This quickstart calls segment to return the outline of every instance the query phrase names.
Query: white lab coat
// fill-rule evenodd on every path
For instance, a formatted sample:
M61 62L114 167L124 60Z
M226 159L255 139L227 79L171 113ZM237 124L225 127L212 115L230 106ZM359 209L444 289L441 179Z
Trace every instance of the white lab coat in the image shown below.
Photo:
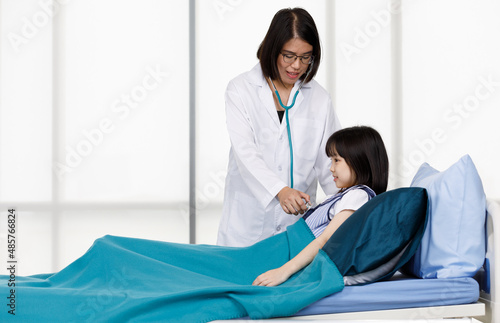
M285 115L280 123L271 90L262 73L259 63L253 69L234 78L228 85L225 96L227 125L231 144L222 215L220 224L217 244L228 246L247 246L281 232L298 220L299 216L285 213L280 205L276 195L283 188L290 185L290 154ZM331 134L341 127L334 110L330 96L314 79L303 86L298 95L294 106L289 111L293 152L293 164L294 188L311 195L311 203L315 201L318 180L326 194L334 194L337 190L329 170L330 161L325 152L325 144ZM290 105L300 82L296 82L286 105Z

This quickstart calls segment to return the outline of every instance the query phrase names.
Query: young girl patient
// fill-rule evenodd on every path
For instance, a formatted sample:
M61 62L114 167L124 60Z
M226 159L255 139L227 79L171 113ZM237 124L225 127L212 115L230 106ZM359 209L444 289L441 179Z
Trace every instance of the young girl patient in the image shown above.
M307 212L303 218L316 238L295 257L280 267L266 272L258 276L252 285L267 286L276 286L286 281L289 277L309 264L333 234L347 218L371 198L386 191L388 179L388 159L385 147L380 134L372 128L365 126L358 126L340 130L334 133L329 139L326 145L326 154L332 160L330 169L336 186L340 189L338 193L329 197L321 204Z
M326 153L332 159L331 172L340 192L305 214L305 221L301 219L287 231L268 238L249 247L229 247L182 244L114 236L106 236L97 240L85 254L57 273L43 274L27 277L15 276L15 288L0 283L0 295L6 295L10 308L0 312L0 322L11 320L10 309L19 322L79 322L83 321L116 322L130 321L139 322L204 322L241 317L262 318L289 316L320 298L342 290L344 282L337 265L328 255L318 252L337 229L353 212L377 193L385 192L387 184L388 164L385 148L379 134L369 127L355 127L338 131L327 140ZM275 288L260 287L280 285L296 272L298 278ZM0 276L0 281L13 280L12 276ZM289 261L290 254L298 255ZM253 261L264 257L263 262ZM349 244L347 240L339 249Z

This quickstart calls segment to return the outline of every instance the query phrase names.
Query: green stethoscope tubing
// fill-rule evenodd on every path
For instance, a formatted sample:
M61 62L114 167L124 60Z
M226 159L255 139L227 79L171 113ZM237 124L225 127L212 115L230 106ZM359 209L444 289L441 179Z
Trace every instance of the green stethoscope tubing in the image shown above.
M293 175L293 149L291 137L291 132L289 119L288 112L295 104L296 99L299 92L303 84L303 82L301 83L294 96L291 105L287 106L285 106L282 102L281 98L276 87L273 82L271 78L270 80L275 90L275 93L278 99L280 106L285 109L285 116L287 124L287 131L290 150L290 188L293 188L294 184Z
M293 175L293 149L291 137L290 123L289 122L288 112L295 104L296 99L298 94L308 77L312 69L314 62L314 57L309 63L308 70L304 78L299 87L294 95L292 102L290 106L285 106L282 101L277 89L274 83L270 77L268 78L273 86L274 90L279 102L280 106L285 109L285 116L287 124L287 131L290 150L290 188L293 188L294 184Z

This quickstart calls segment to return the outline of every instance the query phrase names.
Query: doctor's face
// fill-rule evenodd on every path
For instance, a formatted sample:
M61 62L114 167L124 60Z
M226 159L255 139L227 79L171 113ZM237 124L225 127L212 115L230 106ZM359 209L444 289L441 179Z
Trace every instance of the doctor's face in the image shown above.
M310 44L299 38L293 38L285 43L277 60L277 65L280 77L287 88L293 86L307 70L310 65L302 63L300 57L295 57L294 55L303 57L302 60L306 59L312 55L313 48ZM296 59L291 63L286 63L283 55L287 55L289 60L292 57Z

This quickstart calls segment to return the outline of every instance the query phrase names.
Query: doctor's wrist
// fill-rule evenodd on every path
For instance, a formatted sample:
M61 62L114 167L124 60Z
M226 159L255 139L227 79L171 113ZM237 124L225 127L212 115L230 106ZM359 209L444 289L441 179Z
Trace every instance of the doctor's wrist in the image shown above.
M290 187L286 186L284 187L277 193L276 197L277 197L280 202L282 198L287 195L287 191L289 190L293 190Z

